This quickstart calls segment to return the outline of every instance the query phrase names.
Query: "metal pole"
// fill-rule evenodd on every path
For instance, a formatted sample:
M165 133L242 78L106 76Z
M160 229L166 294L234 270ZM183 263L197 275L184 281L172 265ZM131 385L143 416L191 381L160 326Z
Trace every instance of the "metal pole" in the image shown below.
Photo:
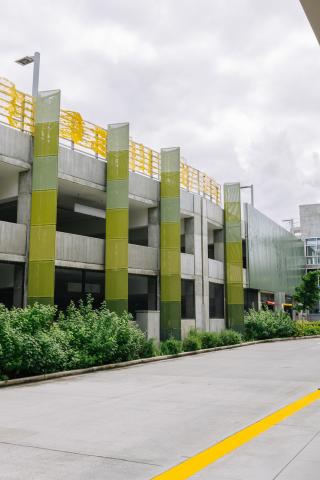
M33 61L34 64L33 69L33 75L32 92L32 96L35 97L38 95L39 80L40 60L40 54L39 52L35 52L34 54Z
M250 186L251 190L251 204L253 208L254 206L254 186L253 184Z

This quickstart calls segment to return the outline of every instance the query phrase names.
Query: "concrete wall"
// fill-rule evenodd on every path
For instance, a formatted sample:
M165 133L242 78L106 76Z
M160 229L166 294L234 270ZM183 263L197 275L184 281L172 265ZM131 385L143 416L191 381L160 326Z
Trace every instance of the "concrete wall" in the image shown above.
M210 281L213 281L217 283L223 283L224 281L224 266L223 262L211 259L208 260L209 268L209 275Z
M0 156L4 156L26 162L30 162L31 138L29 134L21 132L15 129L0 125Z
M320 237L320 204L312 204L308 205L299 205L301 235L302 239L310 238L315 237Z
M26 225L4 222L0 221L0 260L13 261L21 262L25 261L26 243Z

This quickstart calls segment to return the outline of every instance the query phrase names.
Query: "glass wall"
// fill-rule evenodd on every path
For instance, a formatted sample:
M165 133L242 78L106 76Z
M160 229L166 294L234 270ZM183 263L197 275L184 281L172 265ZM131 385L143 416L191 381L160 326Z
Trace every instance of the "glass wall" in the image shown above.
M309 238L305 240L305 247L306 261L307 265L312 265L316 266L319 265L320 267L320 238Z
M157 310L157 277L153 276L139 275L133 274L129 274L128 304L128 308L130 313L134 316L138 310Z
M248 271L249 287L256 290L275 292L284 292L288 294L292 294L295 288L300 282L303 273L305 262L303 246L303 242L257 210L250 205L245 205L247 227L248 259L247 257Z
M22 306L23 279L24 275L24 264L17 264L6 262L0 262L0 303L4 304L8 309L14 306L18 307Z

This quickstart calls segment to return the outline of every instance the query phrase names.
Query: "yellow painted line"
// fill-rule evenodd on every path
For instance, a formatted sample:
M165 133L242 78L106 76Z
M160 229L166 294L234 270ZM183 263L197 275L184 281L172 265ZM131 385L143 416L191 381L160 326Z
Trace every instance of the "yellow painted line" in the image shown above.
M216 444L188 459L180 464L153 478L152 480L183 480L188 479L193 475L241 446L255 438L300 410L320 399L320 389L307 395L266 417L228 437Z

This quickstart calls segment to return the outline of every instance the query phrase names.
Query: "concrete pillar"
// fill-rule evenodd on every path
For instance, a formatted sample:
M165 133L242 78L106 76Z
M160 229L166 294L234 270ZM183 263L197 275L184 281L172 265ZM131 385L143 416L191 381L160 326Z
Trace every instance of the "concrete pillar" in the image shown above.
M17 223L26 225L26 252L25 250L26 261L24 265L24 272L21 272L21 277L18 276L14 286L14 306L18 306L19 300L17 299L22 299L22 306L26 306L27 302L28 268L29 244L30 227L31 207L32 185L32 173L30 169L29 171L20 173L19 176L17 210ZM22 285L19 283L22 282Z
M148 246L151 247L159 249L160 241L160 220L159 209L158 207L148 208Z
M201 237L202 222L201 211L202 213L201 200L202 200L200 196L194 196L194 219L193 223L194 231L194 250L195 272L195 312L196 328L202 331L203 327L203 290L202 267L202 235Z
M185 237L185 253L192 254L194 254L194 218L190 217L192 218L186 218L184 219Z
M23 306L23 302L24 280L24 267L23 267L19 265L15 265L14 276L14 283L13 302L13 306L16 307L21 307Z
M207 210L207 202L205 198L202 198L202 219L201 217L202 225L202 280L203 284L202 313L202 329L209 332L209 289L208 266L208 233Z

